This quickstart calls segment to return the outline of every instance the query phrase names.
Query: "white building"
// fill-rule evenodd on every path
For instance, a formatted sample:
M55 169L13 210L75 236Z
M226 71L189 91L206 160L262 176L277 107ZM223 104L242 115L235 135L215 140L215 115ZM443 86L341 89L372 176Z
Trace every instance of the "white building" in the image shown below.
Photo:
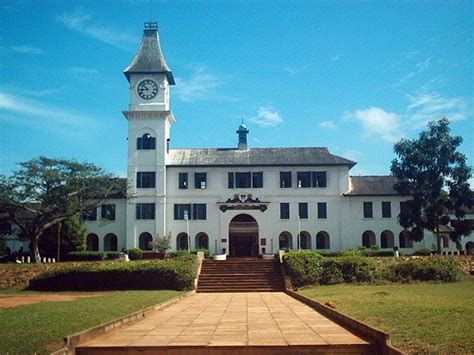
M86 222L88 249L110 251L139 247L146 250L152 237L172 232L172 249L187 249L188 233L192 249L207 248L213 253L226 253L232 256L255 256L285 248L301 249L321 249L334 251L373 245L388 249L399 246L402 251L411 252L422 247L431 247L437 243L429 232L421 243L414 243L408 240L397 221L401 204L406 198L397 195L393 188L394 178L389 176L350 176L350 169L357 163L330 153L327 148L248 148L247 143L248 130L243 124L238 128L239 144L236 148L169 149L170 131L175 119L170 109L171 86L175 84L172 72L166 63L160 47L156 23L146 23L142 42L134 59L124 72L129 84L130 99L129 110L122 112L128 121L128 155L127 160L128 192L134 199L113 199ZM445 250L454 250L456 244L446 238L442 245Z

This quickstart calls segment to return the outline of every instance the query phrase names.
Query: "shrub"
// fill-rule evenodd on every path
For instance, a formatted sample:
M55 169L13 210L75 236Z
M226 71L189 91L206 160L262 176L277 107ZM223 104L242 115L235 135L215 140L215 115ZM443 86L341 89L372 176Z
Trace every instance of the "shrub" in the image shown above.
M428 248L423 248L416 250L413 254L413 255L422 256L430 256L432 252L432 250Z
M394 264L389 267L389 277L392 281L397 282L424 281L432 281L453 282L458 281L462 278L463 273L459 265L455 260L447 258L438 258L434 259L410 259Z
M192 249L191 254L197 254L197 252L203 252L205 258L209 258L210 254L210 251L207 249L202 248L200 249L193 250Z
M393 257L394 255L394 251L392 250L380 250L376 251L369 251L363 255L366 255L364 256L381 257Z
M182 257L184 256L188 256L191 254L186 250L178 250L173 252L172 252L168 254L168 257L173 259L174 258Z
M338 259L324 259L322 264L323 270L320 278L319 283L323 285L327 285L336 284L344 282L343 275L341 269L341 264Z
M148 289L163 289L184 290L193 289L196 275L196 256L188 256L165 261L161 260L146 261L138 263L108 263L75 265L60 269L44 272L31 280L28 288L34 290L61 291L88 291L111 290Z
M105 256L103 252L98 252L82 251L79 251L75 252L70 252L67 257L69 261L99 261L103 260Z
M109 260L116 260L120 258L120 253L116 252L110 252L106 254L106 258Z
M348 283L359 282L372 282L380 277L375 261L371 258L359 256L345 256L343 257L335 258L342 274L344 281Z
M318 253L314 251L306 251L290 251L283 256L283 262L285 270L290 277L293 286L298 287L306 285L316 284L319 280L322 273L322 263L323 257Z
M132 248L128 250L129 259L132 260L139 260L143 258L143 252L141 249L137 248Z

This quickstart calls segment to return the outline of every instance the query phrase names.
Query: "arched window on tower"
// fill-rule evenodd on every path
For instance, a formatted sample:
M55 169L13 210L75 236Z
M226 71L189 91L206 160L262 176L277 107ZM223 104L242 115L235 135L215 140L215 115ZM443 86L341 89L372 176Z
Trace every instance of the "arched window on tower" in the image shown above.
M140 234L139 239L139 248L143 251L151 251L152 249L153 248L149 245L152 241L152 236L151 234L147 232L144 232Z
M137 140L137 150L148 150L155 149L156 144L155 143L155 138L150 135L149 133L145 133L142 137L138 137Z

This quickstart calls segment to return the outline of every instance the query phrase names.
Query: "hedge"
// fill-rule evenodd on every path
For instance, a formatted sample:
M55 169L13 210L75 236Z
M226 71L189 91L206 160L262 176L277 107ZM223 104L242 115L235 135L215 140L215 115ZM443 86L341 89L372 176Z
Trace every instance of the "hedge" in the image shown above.
M430 281L453 282L458 281L463 277L463 273L459 265L455 260L448 258L440 258L420 259L409 259L389 266L389 270L388 277L391 281L398 282L423 281Z
M129 259L132 260L139 260L143 258L143 252L141 249L137 248L132 248L128 250Z
M83 251L80 251L76 252L72 252L68 253L67 258L68 260L73 261L100 261L104 259L105 255L103 252L97 252Z
M194 280L196 276L196 257L190 255L170 260L159 260L123 263L105 263L90 265L77 265L42 273L30 281L28 289L48 291L91 291L114 290L151 289L189 290L194 288Z
M322 264L323 257L316 251L303 250L301 251L290 251L283 256L283 262L286 272L291 278L292 285L296 287L317 283L319 280L323 271Z

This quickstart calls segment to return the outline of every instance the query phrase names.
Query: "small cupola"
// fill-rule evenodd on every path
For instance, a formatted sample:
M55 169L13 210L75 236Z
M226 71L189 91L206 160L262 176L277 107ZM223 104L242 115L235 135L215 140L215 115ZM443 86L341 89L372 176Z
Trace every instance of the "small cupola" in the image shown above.
M246 150L248 149L247 140L247 135L249 132L249 131L246 126L242 123L236 132L238 135L238 149L241 150Z

